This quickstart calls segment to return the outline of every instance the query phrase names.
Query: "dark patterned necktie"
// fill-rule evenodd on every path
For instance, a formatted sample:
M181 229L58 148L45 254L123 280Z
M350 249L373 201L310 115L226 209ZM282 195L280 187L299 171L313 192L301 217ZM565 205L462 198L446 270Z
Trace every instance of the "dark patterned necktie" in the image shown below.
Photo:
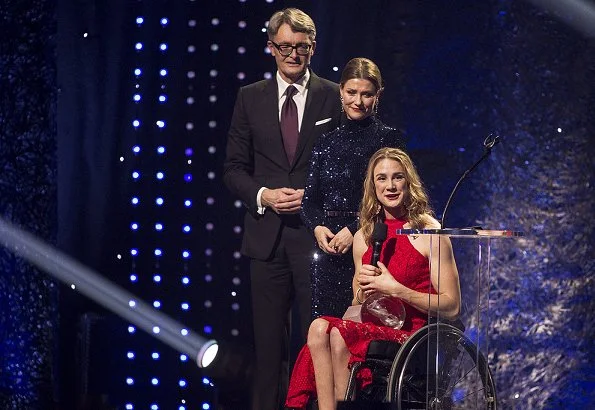
M286 90L286 98L281 110L280 120L280 124L284 147L290 165L293 163L299 134L298 127L298 115L297 106L292 96L298 91L292 84Z

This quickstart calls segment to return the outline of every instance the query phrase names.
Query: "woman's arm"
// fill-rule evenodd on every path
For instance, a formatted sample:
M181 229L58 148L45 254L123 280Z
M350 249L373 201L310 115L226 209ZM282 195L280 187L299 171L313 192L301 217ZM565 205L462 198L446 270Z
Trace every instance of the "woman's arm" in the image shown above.
M313 150L310 162L309 172L306 179L306 183L300 211L301 217L304 223L309 230L313 232L317 226L324 226L324 212L322 204L322 200L320 194L320 173L321 161L323 154L322 142L325 136L323 135L315 146Z
M362 258L364 254L367 249L361 230L359 230L354 234L353 247L353 251L354 267L355 265L353 280L352 279L353 296L352 305L357 305L361 303L357 299L357 293L360 286L358 280L358 274L362 267ZM360 296L363 296L363 292L360 292Z

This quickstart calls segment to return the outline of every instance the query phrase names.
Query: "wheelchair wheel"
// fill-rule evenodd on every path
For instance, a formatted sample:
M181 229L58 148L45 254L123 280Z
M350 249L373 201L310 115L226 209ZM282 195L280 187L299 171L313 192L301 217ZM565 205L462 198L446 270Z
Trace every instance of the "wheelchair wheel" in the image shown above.
M494 382L485 358L473 343L458 328L442 323L428 325L415 333L404 343L394 360L389 377L387 400L392 403L392 408L400 410L413 409L449 410L462 409L484 409L493 410L497 409L496 391Z

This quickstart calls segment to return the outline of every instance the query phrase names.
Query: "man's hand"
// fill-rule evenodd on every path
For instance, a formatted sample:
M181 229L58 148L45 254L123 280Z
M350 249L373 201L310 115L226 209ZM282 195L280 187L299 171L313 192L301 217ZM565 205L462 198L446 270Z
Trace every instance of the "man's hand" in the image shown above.
M261 199L262 205L271 209L278 214L293 214L299 212L304 193L304 189L297 189L287 188L270 189L266 189L262 192Z

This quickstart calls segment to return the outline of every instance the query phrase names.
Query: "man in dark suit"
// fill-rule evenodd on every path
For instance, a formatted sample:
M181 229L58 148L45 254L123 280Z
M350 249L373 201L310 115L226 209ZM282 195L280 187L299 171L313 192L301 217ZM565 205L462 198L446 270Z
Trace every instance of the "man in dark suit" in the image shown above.
M232 193L240 197L247 208L245 219L242 253L250 259L252 305L256 360L252 393L252 410L273 410L283 407L289 374L290 315L292 304L296 303L301 324L300 338L304 341L311 317L310 261L312 257L314 240L301 221L299 214L305 181L313 146L319 136L337 127L341 116L338 85L315 75L309 68L310 58L314 54L316 29L312 19L300 10L290 8L274 13L269 22L267 45L278 66L275 78L257 82L241 88L238 93L228 136L226 160L224 166L224 182Z

